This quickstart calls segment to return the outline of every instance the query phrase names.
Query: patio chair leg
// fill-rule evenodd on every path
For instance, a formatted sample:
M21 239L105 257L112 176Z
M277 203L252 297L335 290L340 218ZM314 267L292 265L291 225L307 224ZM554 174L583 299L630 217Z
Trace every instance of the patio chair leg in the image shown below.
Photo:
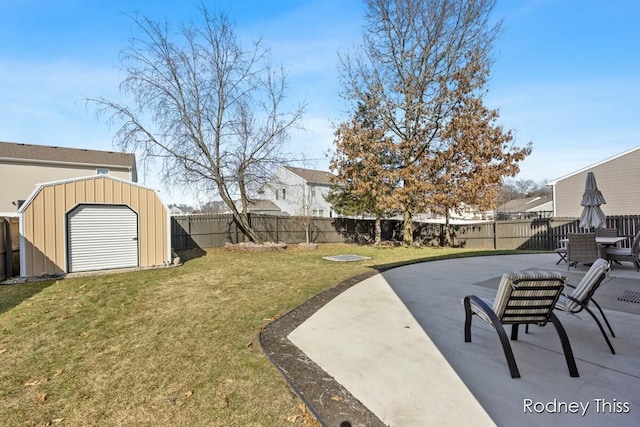
M592 310L585 306L582 307L590 314L597 324L605 340L609 347L612 354L615 354L615 351L603 327L601 323L597 318L593 312Z
M476 304L483 310L491 320L492 325L498 334L502 345L505 356L510 372L512 378L520 378L519 372L513 353L512 349L509 343L509 339L500 321L490 307L481 299L474 295L464 297L464 304L466 316L465 321L465 342L471 342L471 332L470 332L472 313L470 306L470 300L473 299Z
M604 313L599 304L592 298L591 300L598 309L600 312L602 317L606 324L608 328L611 333L612 337L615 337L615 335Z
M471 342L471 323L473 314L470 308L470 297L466 296L464 299L465 316L464 335L464 342Z
M570 377L579 377L579 375L569 340L565 330L559 320L552 311L550 315L550 319L555 327L560 339L568 368L570 373Z
M518 338L519 324L512 324L511 335L511 340L516 341Z
M510 372L512 378L520 378L519 370L516 363L515 358L506 333L503 327L500 323L494 323L494 327L499 336L503 349L505 356Z

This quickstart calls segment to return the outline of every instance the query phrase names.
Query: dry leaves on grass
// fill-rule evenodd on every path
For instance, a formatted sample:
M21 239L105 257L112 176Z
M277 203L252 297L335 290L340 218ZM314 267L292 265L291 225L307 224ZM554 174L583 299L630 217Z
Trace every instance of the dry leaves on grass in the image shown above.
M8 351L6 350L8 349L0 349L0 354L2 354Z
M64 418L58 418L50 421L45 425L49 426L55 424L59 424L63 422L64 420Z
M47 398L47 394L46 393L42 393L38 395L38 401L41 402L45 402L46 398Z
M47 382L48 381L47 378L41 377L37 378L35 378L28 381L24 384L24 386L29 387L31 387L39 385Z
M321 427L321 425L311 413L308 408L304 403L299 403L298 408L300 409L300 413L287 417L286 421L293 424L298 423L304 427Z

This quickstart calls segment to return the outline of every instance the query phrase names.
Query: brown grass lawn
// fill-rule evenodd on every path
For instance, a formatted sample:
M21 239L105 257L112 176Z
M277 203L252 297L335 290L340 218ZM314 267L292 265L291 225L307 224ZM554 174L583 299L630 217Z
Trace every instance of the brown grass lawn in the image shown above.
M0 286L0 424L4 426L58 425L79 426L169 425L174 426L279 426L301 422L300 401L260 349L257 336L263 326L318 293L350 277L384 265L466 252L452 249L378 248L341 245L325 245L314 251L291 249L277 253L244 253L212 248L204 256L188 260L182 267L86 277L17 285ZM323 260L322 255L354 253L373 257L370 261L351 263L333 263Z

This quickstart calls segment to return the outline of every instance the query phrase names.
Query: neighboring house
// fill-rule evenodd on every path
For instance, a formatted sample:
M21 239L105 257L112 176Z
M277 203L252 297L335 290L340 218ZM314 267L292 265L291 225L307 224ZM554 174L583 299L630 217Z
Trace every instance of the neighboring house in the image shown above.
M259 192L262 198L270 201L278 207L283 213L296 216L332 217L334 213L331 205L324 199L333 185L332 180L333 176L330 172L292 167L281 167L270 180Z
M173 216L182 215L186 214L185 213L184 211L177 206L175 205L169 205L169 214Z
M553 216L558 217L579 217L583 209L580 203L585 189L586 177L589 172L594 172L598 188L606 200L606 204L601 206L602 210L607 216L620 215L640 215L640 153L640 146L639 146L549 182L547 185L552 188L553 196Z
M497 207L497 219L515 219L538 218L550 217L553 209L552 206L552 198L549 196L537 196L533 197L510 200Z
M130 153L113 152L15 143L0 142L0 216L16 216L18 207L31 193L37 185L41 183L101 174L107 175L133 182L137 182L137 175L135 155Z
M173 204L168 204L169 214L173 216L182 215L188 215L192 213L193 213L194 209L190 206L183 204L179 205Z

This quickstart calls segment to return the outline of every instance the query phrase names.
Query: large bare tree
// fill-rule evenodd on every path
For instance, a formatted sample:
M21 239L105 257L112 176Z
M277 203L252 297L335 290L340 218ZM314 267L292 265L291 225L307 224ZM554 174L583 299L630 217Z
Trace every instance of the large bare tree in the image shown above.
M249 239L260 243L260 238L250 225L247 209L251 194L261 186L276 168L291 160L285 149L289 130L300 126L304 105L286 106L286 76L281 67L274 67L270 59L270 53L261 40L253 41L248 49L244 49L228 17L222 13L212 14L202 8L202 23L181 25L174 33L167 23L162 24L143 17L132 17L137 32L121 55L121 62L125 77L120 86L121 92L132 101L130 105L99 98L89 100L97 105L98 114L107 116L110 121L119 125L116 138L122 148L139 152L146 159L161 159L163 179L166 183L179 184L218 195L230 209L236 222Z
M434 191L434 185L429 176L435 156L444 146L441 133L453 114L454 107L459 103L459 86L464 85L476 85L475 78L484 81L491 58L492 45L500 30L500 23L491 24L490 17L496 0L365 0L367 7L362 43L357 49L341 57L340 68L345 98L354 104L365 103L381 121L395 147L393 180L398 183L386 207L404 212L403 240L407 246L413 243L412 215L428 208L429 196ZM388 165L381 165L382 169L389 170Z

